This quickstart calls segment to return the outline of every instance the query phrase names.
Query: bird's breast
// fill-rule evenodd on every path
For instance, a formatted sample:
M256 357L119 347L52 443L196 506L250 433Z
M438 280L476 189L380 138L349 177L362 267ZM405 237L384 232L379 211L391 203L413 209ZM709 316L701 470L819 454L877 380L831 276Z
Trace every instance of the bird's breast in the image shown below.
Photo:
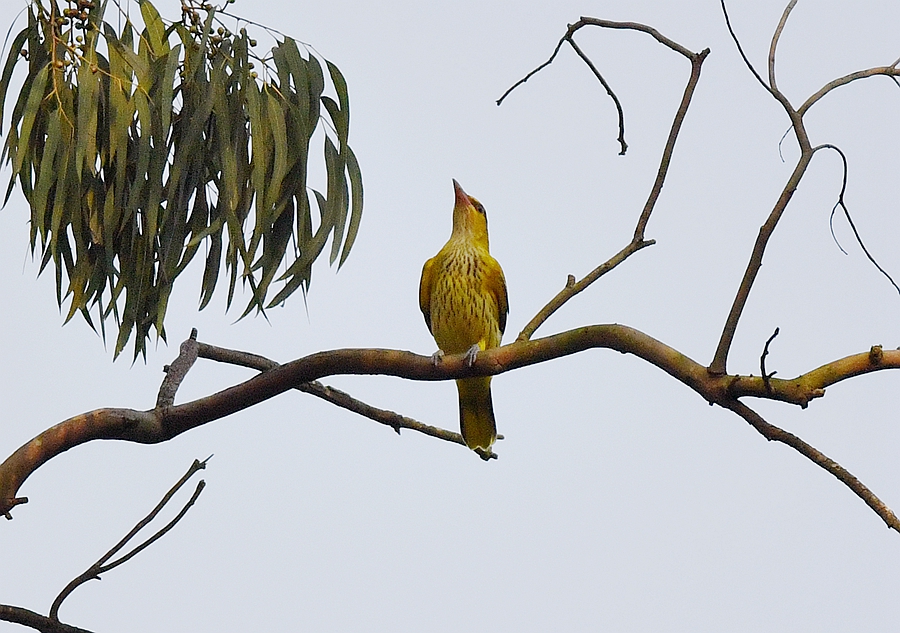
M494 273L487 264L485 255L475 248L448 244L435 260L436 272L433 282L431 297L431 330L440 349L449 354L463 353L476 343L483 349L499 346L501 337L499 326L499 308L496 298L487 291L486 276Z

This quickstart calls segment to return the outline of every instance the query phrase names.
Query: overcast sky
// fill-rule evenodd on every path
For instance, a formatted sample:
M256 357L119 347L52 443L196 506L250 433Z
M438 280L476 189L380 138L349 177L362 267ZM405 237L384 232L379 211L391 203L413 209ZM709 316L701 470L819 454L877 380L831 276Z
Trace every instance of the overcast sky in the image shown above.
M20 490L31 500L0 525L0 601L46 613L55 595L129 530L196 459L216 454L203 474L208 488L180 525L150 550L72 595L61 609L61 620L100 632L281 630L317 631L885 631L897 626L900 583L900 538L842 484L791 449L767 442L737 416L707 403L663 372L632 356L599 349L499 376L492 384L501 458L487 464L459 445L390 429L300 393L290 393L157 446L101 441L78 447L41 467ZM62 328L51 273L40 278L27 250L28 209L18 189L0 215L0 400L4 408L0 453L7 455L36 434L67 417L99 407L152 408L162 373L193 326L207 343L255 352L280 361L339 347L388 347L430 354L436 349L417 307L420 267L449 237L454 177L488 209L492 252L505 269L509 292L508 342L572 275L582 276L629 242L690 69L687 61L643 34L584 29L577 39L616 90L625 108L629 153L617 156L615 106L570 49L497 108L495 101L509 85L547 58L568 24L582 15L645 22L694 51L712 48L647 236L658 241L569 303L537 332L542 336L580 325L617 322L635 327L705 364L710 360L756 236L799 155L790 136L778 151L788 118L741 64L716 0L611 2L462 0L448 2L331 0L311 3L239 1L232 10L311 44L341 68L349 84L352 115L350 140L364 171L366 206L359 240L341 272L317 265L307 307L299 293L265 320L224 313L224 292L198 314L199 269L183 276L169 305L167 345L152 346L147 363L118 359L79 318ZM728 366L732 372L757 373L761 346L778 325L767 366L786 378L874 345L899 346L900 297L864 257L841 218L834 229L848 256L833 242L827 221L840 187L840 159L818 154L773 239L738 332ZM841 145L851 162L847 202L870 250L885 268L900 276L896 187L900 89L883 76L841 88L807 116L812 142ZM890 506L900 510L898 374L885 372L841 383L804 411L784 404L749 402L770 421L801 436L861 478ZM802 1L795 10L779 48L779 85L796 104L837 75L897 60L900 5L891 2ZM456 388L450 383L418 383L379 377L337 377L326 381L372 404L457 430ZM763 70L770 37L785 2L732 2L732 22L753 62ZM249 377L253 372L199 361L177 395L182 403ZM176 15L177 2L159 2L164 15Z

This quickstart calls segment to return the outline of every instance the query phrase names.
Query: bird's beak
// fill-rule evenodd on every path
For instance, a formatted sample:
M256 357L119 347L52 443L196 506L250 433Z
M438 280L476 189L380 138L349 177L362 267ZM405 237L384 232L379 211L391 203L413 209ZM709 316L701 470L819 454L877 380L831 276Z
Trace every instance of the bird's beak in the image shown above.
M466 206L471 204L470 200L466 193L455 179L453 179L453 182L455 194L455 206Z

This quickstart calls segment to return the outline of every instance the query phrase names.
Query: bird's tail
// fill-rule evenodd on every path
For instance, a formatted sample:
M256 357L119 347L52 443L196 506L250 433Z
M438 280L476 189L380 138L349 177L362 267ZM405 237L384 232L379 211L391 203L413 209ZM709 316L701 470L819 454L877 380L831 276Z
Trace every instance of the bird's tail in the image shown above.
M460 379L456 381L459 395L460 413L460 427L462 436L467 446L471 449L481 448L489 451L496 438L496 427L492 404L490 386L491 376Z

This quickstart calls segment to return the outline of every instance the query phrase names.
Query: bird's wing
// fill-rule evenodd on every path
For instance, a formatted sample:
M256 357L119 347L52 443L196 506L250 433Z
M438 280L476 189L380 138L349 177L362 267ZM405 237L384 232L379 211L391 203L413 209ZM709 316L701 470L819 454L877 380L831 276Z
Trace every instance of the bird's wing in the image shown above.
M431 296L433 284L433 279L435 258L431 258L424 263L420 282L419 297L420 308L423 314L427 326L431 332Z
M508 312L509 312L507 288L504 275L502 269L499 264L495 259L491 258L488 262L489 273L485 278L485 285L487 290L497 303L498 308L499 328L502 335L505 330Z

